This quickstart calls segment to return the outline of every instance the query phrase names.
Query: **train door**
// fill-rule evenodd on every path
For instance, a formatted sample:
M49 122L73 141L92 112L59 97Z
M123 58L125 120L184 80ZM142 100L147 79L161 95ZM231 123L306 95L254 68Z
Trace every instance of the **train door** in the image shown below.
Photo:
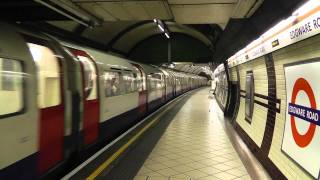
M99 112L100 104L99 106L98 79L97 66L91 57L85 52L80 50L72 49L71 48L71 52L79 59L81 67L82 81L82 89L83 97L82 95L83 105L83 136L85 145L89 145L93 143L97 140L98 136L99 120Z
M39 122L40 123L39 144L38 173L42 174L59 163L63 160L64 128L64 120L65 122L64 113L65 107L63 95L64 95L62 62L60 61L59 57L50 46L49 43L44 40L33 39L29 41L28 46L35 62L37 71L38 93Z
M136 68L138 83L139 99L139 115L140 117L147 113L147 98L148 94L146 84L146 75L143 70L141 66L137 64L131 64Z

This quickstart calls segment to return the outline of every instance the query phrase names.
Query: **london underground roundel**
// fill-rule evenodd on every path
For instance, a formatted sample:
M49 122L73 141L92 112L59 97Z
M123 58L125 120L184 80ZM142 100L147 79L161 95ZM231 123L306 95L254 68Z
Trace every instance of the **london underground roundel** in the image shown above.
M286 105L286 117L283 141L282 144L282 150L311 175L315 178L318 178L320 167L320 109L320 62L311 62L289 66L285 66L286 92L287 96Z

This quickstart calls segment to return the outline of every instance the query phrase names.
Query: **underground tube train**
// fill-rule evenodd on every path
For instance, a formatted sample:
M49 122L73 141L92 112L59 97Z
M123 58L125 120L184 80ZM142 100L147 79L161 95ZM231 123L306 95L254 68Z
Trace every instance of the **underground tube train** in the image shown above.
M206 84L207 78L134 62L90 48L62 41L43 33L31 31L5 24L0 24L0 34L1 38L0 45L0 179L37 179L45 177L57 176L64 169L80 159L91 154L135 124L147 114L153 111L169 100L187 91L197 88Z

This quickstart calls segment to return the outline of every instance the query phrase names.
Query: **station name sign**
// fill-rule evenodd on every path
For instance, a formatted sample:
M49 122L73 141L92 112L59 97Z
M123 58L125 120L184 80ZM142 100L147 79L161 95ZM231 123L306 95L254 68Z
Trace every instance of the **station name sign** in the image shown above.
M252 60L279 49L316 35L320 33L320 1L317 1L315 5L306 12L300 13L302 15L293 15L278 24L272 28L262 35L257 39L238 52L227 60L229 68L246 62Z
M302 119L311 123L313 123L319 126L320 124L319 120L320 112L319 110L313 109L308 107L295 104L291 103L289 103L288 110L288 114L299 118Z
M320 17L316 17L316 19L313 19L312 22L308 22L299 27L298 27L294 29L290 32L290 38L292 39L299 38L299 37L309 33L310 32L314 30L316 30L320 28Z

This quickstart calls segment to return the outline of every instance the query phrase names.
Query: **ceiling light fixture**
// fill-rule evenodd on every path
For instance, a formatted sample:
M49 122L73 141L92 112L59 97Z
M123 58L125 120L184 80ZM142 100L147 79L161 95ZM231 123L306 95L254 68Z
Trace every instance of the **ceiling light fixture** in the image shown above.
M169 40L170 38L170 37L166 32L165 35Z
M159 29L163 32L165 31L163 27L159 24L158 25Z
M158 28L162 31L160 32L164 32L165 36L169 39L170 39L170 32L168 28L164 22L158 19L153 19L154 23L157 24Z

